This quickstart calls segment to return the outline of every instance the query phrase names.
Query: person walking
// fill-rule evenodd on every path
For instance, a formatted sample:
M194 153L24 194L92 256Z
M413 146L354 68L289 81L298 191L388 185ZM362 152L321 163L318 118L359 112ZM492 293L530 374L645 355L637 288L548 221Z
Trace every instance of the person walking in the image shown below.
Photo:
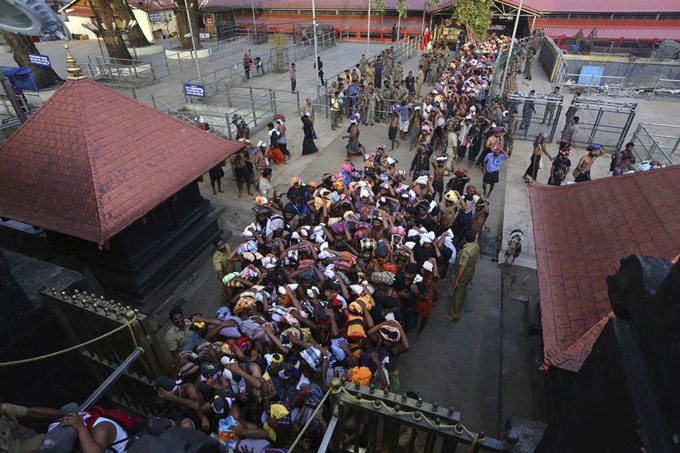
M391 33L391 40L392 42L396 42L397 40L397 29L396 24L393 24L392 30Z
M571 162L569 158L571 151L568 147L564 149L560 150L557 156L552 163L548 185L560 186L569 173L569 170L571 166Z
M378 97L373 87L374 86L370 86L368 90L368 94L366 96L367 101L367 105L366 124L370 124L370 126L374 126L375 116L375 112L377 104Z
M485 198L490 196L494 188L495 184L499 182L499 174L502 162L508 158L507 154L500 145L496 145L491 152L485 157L483 165L483 195ZM491 185L487 193L487 184Z
M581 94L578 90L577 92L575 92L572 100L570 105L565 114L566 121L565 128L569 126L571 119L575 116L579 109L576 105L576 101L580 98Z
M504 137L504 145L507 152L508 156L512 155L516 133L519 127L520 123L519 119L517 118L518 110L513 110L510 118L508 121L508 127L506 135Z
M602 156L605 152L603 148L598 144L594 144L587 147L588 154L582 156L573 172L574 180L576 183L581 182L590 181L591 177L590 173L592 166L597 158Z
M532 80L532 67L535 57L535 51L532 47L528 52L525 64L524 76L526 76L524 78L528 80Z
M570 124L566 127L561 136L559 144L559 151L571 147L575 138L575 137L579 130L579 125L578 127L579 119L578 115L571 118Z
M287 137L286 132L287 130L284 119L280 118L276 120L276 129L278 133L278 140L279 148L286 158L286 159L290 161L291 155L287 148Z
M579 47L584 36L583 30L581 29L579 29L575 36L575 45Z
M314 142L314 129L312 121L310 119L311 114L309 110L305 110L301 116L301 120L303 125L302 128L304 136L302 147L302 155L309 155L315 153L320 156L320 152L316 146Z
M250 79L250 70L252 65L252 61L249 55L250 54L244 54L243 63L244 70L245 72L245 76L247 80Z
M463 234L465 243L458 254L456 265L455 278L451 288L453 292L453 299L450 314L445 316L446 320L453 322L457 322L460 318L462 306L467 294L467 288L474 276L479 255L478 234L474 233L471 229L466 229Z
M301 108L301 115L304 115L306 113L310 113L307 116L311 122L313 127L315 120L314 107L311 98L307 98L305 102Z
M323 61L322 63L321 57L317 57L317 62L314 66L315 69L317 69L317 72L320 83L319 87L323 86L326 87L326 83L324 80Z
M290 72L291 86L291 92L295 93L296 87L296 82L297 84L296 77L296 67L295 63L292 63L290 69L289 74Z
M634 142L630 142L626 144L625 149L614 154L613 161L611 166L610 171L612 171L612 176L622 175L627 172L629 164L633 164L637 161L633 153L634 147Z
M518 129L528 130L530 126L532 117L534 113L536 113L535 107L535 103L532 99L534 94L535 94L535 90L531 90L529 93L529 98L525 102L523 108L523 112L522 121Z
M545 124L547 120L548 127L552 126L554 115L557 105L556 103L550 103L546 105L544 113L543 118L540 124ZM560 86L555 86L552 95L558 95L560 90Z
M530 163L523 176L524 182L528 184L532 181L536 181L538 171L540 168L540 163L541 155L545 154L548 159L552 161L552 157L548 153L545 140L548 138L548 133L540 132L534 141L533 146L533 152L530 158Z
M339 102L338 97L339 92L337 90L332 96L330 101L331 119L331 124L332 130L336 130L338 126L340 111L342 107Z
M416 87L415 96L420 99L422 86L423 85L425 78L424 66L421 64L419 67L416 79Z

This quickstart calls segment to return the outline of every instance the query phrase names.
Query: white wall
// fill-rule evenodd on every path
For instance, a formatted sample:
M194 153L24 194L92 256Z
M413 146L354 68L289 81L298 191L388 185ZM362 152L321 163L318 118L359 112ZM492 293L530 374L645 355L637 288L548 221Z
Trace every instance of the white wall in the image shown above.
M133 8L132 10L135 18L148 41L152 43L155 42L153 35L153 30L152 25L156 25L150 22L148 14L144 11L137 9Z
M91 19L87 17L72 16L68 16L68 22L65 23L68 27L71 34L86 34L91 39L97 39L96 35L92 32L82 26L82 24L88 23L94 25Z

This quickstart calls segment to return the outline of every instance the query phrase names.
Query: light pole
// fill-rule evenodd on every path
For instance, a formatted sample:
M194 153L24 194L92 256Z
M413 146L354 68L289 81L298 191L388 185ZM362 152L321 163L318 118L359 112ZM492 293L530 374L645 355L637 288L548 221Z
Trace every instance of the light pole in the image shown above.
M370 35L371 15L371 4L372 0L368 0L368 13L367 34L367 49L366 54L367 58L370 58Z
M314 36L313 39L315 62L315 67L317 71L317 77L315 80L317 99L320 103L320 96L318 72L319 68L318 69L319 63L318 57L317 38L318 38L317 33L317 26L315 8L315 0L312 0L313 27L313 32Z
M188 24L192 42L193 52L193 57L195 64L200 85L203 85L203 81L198 60L197 53L196 42L194 33L193 28L192 19L190 13L189 5L187 4L187 0L184 0L184 3L187 15ZM193 4L190 5L193 6Z
M256 43L255 38L257 30L256 19L255 13L254 2L255 1L251 0L251 6L253 22L253 41L254 45Z
M94 27L92 24L88 23L84 23L83 25L82 23L83 28L84 28L93 33L94 33L97 39L102 57L102 62L104 63L105 62L105 58L102 47L100 38L102 34L100 30Z
M520 18L523 1L524 0L520 0L519 3L517 15L514 26L510 47L509 48L501 84L500 95L499 95L502 99L504 92L506 83L507 75L511 62L513 47Z

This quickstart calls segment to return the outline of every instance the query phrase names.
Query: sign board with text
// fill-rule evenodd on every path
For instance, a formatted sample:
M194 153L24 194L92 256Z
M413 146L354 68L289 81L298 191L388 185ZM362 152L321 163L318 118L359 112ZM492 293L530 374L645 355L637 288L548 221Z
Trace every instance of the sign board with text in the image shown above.
M161 22L161 16L159 12L149 12L148 15L150 22L154 23L158 23Z
M48 56L46 55L36 54L32 53L28 53L29 60L31 64L38 66L45 67L51 67L51 62Z
M205 89L203 85L197 84L189 84L185 83L184 86L185 96L205 98Z

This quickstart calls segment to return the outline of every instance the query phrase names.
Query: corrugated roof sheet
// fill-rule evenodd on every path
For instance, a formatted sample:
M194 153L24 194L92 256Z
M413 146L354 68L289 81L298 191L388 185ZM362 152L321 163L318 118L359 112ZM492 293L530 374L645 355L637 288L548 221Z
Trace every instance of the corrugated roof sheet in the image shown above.
M545 362L549 365L575 372L579 370L609 317L613 316L607 292L606 277L616 273L621 259L633 254L640 254L669 260L676 256L680 245L680 165L667 168L558 187L544 185L530 186L530 195L539 284Z
M560 12L580 14L595 13L676 13L680 12L680 3L676 0L659 0L651 1L627 0L525 0L525 4L543 13L556 13Z
M68 81L0 147L0 216L102 244L242 147L241 143L226 140L192 126L88 79Z
M664 39L680 40L680 20L675 21L669 20L616 20L594 19L565 19L537 18L534 29L543 29L548 36L555 38L561 36L573 36L582 28L586 40L588 34L593 28L597 28L597 39L601 40L626 38L643 40Z

